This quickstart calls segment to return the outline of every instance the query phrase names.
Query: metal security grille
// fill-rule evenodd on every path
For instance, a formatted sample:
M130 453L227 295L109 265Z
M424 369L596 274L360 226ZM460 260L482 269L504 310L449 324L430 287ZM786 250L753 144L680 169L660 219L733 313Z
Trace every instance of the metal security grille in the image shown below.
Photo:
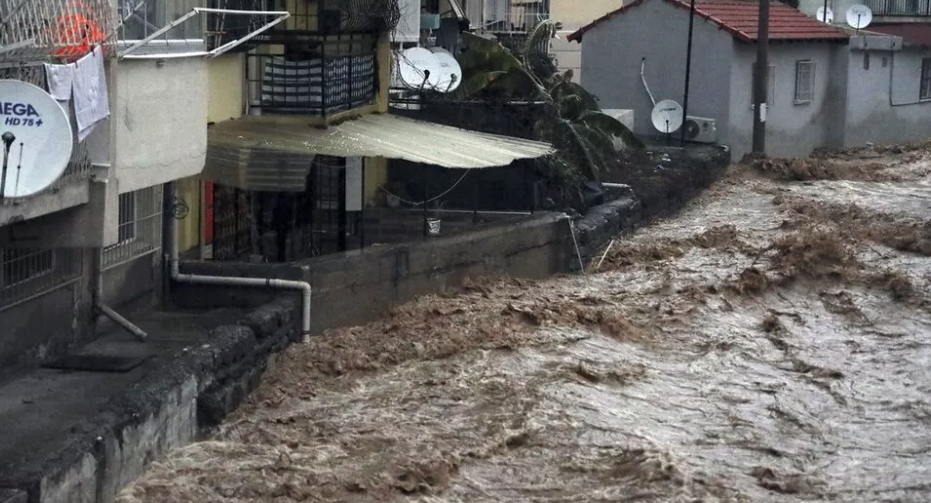
M310 257L345 251L347 247L347 235L357 235L357 221L349 222L346 211L346 158L317 155L314 159L308 176L307 191L307 205L304 212L302 226L302 256Z
M118 230L119 242L103 250L103 266L105 270L122 264L148 254L156 252L161 249L162 227L163 187L161 185L119 195L119 226Z
M34 249L0 248L0 311L40 295L68 285L81 277L83 253L81 249Z
M251 237L253 221L253 212L250 193L236 188L217 184L213 184L213 220L212 224L213 234L213 260L226 261L238 260L251 251Z
M109 45L114 39L105 37L113 30L115 13L108 0L0 0L0 61L15 62L41 61L57 56L68 58L86 52L88 44L104 43Z

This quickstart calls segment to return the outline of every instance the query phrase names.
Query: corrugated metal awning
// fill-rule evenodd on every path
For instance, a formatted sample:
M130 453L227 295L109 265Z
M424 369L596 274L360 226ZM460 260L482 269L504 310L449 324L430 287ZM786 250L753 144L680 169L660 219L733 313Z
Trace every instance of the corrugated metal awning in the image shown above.
M552 145L545 143L472 131L386 114L371 114L326 128L310 125L305 119L288 117L246 117L216 124L208 130L207 165L203 177L245 188L252 185L247 179L263 179L268 188L251 190L303 190L303 178L314 155L341 157L378 157L398 159L456 169L469 169L506 166L519 159L537 158L553 153ZM271 189L284 183L295 187Z

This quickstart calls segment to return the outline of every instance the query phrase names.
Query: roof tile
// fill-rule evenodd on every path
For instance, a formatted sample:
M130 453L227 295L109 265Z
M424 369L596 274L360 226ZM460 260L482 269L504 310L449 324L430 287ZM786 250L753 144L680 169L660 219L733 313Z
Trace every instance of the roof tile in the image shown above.
M848 34L844 31L810 17L795 9L777 1L771 1L770 8L769 39L773 41L806 41L843 40L849 38ZM750 0L695 0L696 15L715 23L728 32L736 39L746 42L755 42L758 36L758 28L759 2ZM569 35L568 40L581 42L584 33L595 26L640 4L646 0L636 0L630 4L611 12ZM673 5L688 10L691 5L685 0L663 0Z

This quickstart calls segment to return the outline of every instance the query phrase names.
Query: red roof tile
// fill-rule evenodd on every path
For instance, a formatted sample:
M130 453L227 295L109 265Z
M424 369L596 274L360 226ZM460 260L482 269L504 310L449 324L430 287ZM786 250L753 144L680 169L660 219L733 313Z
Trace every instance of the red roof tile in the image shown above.
M903 23L901 24L876 24L869 27L869 31L877 32L889 35L901 37L905 45L931 47L931 24L919 23Z
M850 37L846 32L812 18L793 8L774 0L770 4L770 16L769 39L773 41L805 41L844 40ZM754 42L758 35L759 2L750 0L696 0L696 15L713 22L739 40L746 42ZM635 1L603 16L568 36L568 40L581 42L584 33L599 24L643 3L646 0ZM686 0L663 0L673 5L687 10L691 7Z

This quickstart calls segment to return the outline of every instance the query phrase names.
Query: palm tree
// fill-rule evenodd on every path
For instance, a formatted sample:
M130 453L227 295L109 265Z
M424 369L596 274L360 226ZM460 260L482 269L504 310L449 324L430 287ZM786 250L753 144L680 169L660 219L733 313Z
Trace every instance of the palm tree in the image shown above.
M458 59L463 70L463 81L456 93L457 98L473 98L528 99L541 103L543 111L533 128L539 139L553 144L558 152L545 161L553 174L563 183L574 186L584 180L598 180L600 175L617 165L618 158L613 139L618 136L628 148L642 149L644 145L625 125L601 111L596 98L577 83L572 82L572 72L557 73L544 48L559 26L551 21L543 21L532 30L521 48L513 52L497 42L469 33L462 33L465 49Z

